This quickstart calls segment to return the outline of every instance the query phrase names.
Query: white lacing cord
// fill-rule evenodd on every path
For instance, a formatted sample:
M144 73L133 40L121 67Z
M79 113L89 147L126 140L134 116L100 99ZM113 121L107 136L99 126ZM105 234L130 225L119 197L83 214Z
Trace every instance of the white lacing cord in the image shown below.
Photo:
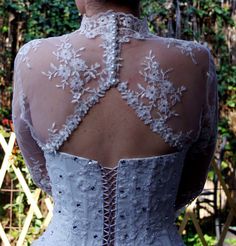
M114 245L115 235L115 224L116 218L115 214L116 208L116 186L117 168L109 169L111 168L101 167L103 184L104 208L104 231L103 242L103 246L112 246Z

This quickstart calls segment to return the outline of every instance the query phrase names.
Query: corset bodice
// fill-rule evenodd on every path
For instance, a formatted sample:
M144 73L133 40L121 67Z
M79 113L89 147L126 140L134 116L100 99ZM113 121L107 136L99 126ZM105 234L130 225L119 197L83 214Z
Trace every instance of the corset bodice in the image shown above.
M121 159L115 168L104 168L97 161L61 152L54 154L46 154L47 165L50 178L52 182L52 194L54 198L54 208L53 212L54 216L47 232L50 234L53 241L59 240L57 245L60 246L65 241L71 245L75 245L79 241L79 246L86 245L103 245L104 222L110 213L114 212L114 219L107 229L113 230L114 236L109 245L125 246L132 245L138 246L145 245L161 245L163 238L168 238L171 242L176 236L177 232L174 225L175 217L174 204L181 173L185 153L183 151L160 156L141 158ZM115 192L113 192L113 200L110 194L110 206L105 206L104 199L108 192L112 192L106 187L112 184L105 181L115 182ZM113 181L108 178L107 172L113 172L114 177ZM43 240L44 234L41 239Z

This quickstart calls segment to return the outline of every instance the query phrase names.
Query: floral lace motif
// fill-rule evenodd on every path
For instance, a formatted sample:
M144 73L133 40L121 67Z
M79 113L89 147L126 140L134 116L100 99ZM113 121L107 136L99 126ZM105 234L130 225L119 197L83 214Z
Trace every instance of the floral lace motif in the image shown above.
M51 70L43 73L50 80L56 77L60 78L60 84L56 87L64 89L69 86L73 95L72 103L76 104L74 114L68 116L62 129L57 130L54 122L49 130L49 134L50 138L46 145L42 147L44 151L55 152L77 127L93 105L99 102L100 98L105 96L105 93L112 87L117 86L123 97L136 112L138 117L143 120L145 124L149 124L152 131L160 134L164 140L172 146L181 149L184 143L189 140L191 131L184 133L182 132L174 133L172 129L165 124L169 118L179 116L172 108L179 102L186 88L182 86L179 88L175 89L171 81L169 81L167 74L172 70L170 69L164 72L160 67L160 65L151 51L144 62L144 70L140 72L144 79L148 84L146 88L138 84L138 91L131 91L128 87L128 82L120 82L118 78L119 70L122 66L120 57L121 43L128 42L130 37L138 39L143 39L147 37L149 32L145 21L121 13L115 14L109 11L106 15L91 17L84 17L78 33L85 35L88 38L93 38L100 34L104 42L100 46L104 49L104 53L106 68L99 72L100 64L96 63L90 66L81 58L81 53L84 49L75 50L69 40L66 34L54 54L59 62L58 66L51 63ZM97 80L97 88L90 89L89 84L92 80ZM148 99L148 105L144 105L142 98Z
M26 64L29 69L31 69L32 68L30 62L30 60L28 56L28 53L32 51L33 49L34 53L39 48L42 41L40 40L33 40L29 42L20 49L18 53L20 58L20 60L21 62Z
M174 87L172 82L168 78L168 73L173 69L168 69L167 71L163 71L160 67L160 65L151 51L150 51L148 56L143 64L144 68L140 73L144 78L145 82L147 82L147 86L145 88L142 84L138 83L138 89L139 90L135 91L128 89L128 82L123 82L118 85L118 90L121 92L122 96L128 103L136 112L139 118L143 120L145 124L149 124L153 132L159 133L167 143L174 147L183 148L182 144L189 138L191 131L187 133L174 133L172 129L166 125L167 120L180 115L171 109L180 101L184 91L186 91L186 87L182 86L178 88ZM145 105L142 101L143 98L147 99L148 103Z
M82 20L80 29L77 32L84 35L88 38L94 38L99 35L105 35L109 34L112 29L112 25L108 25L114 20L114 17L117 17L117 25L119 32L119 37L118 35L119 42L129 42L130 38L140 39L140 40L144 39L148 37L157 37L149 32L148 25L146 19L142 20L137 18L130 14L126 14L117 12L115 14L111 9L105 13L100 14L90 17L84 16Z
M52 195L51 190L51 184L50 179L48 175L44 175L42 176L43 173L45 173L44 167L45 169L44 163L40 163L40 161L32 157L30 157L30 159L33 165L29 168L28 167L31 177L32 177L35 184L43 190L49 194Z
M140 71L143 81L138 83L137 88L132 89L127 81L119 81L119 73L122 66L121 50L122 44L134 39L143 40L153 36L148 30L147 23L131 15L110 12L92 17L84 17L80 29L75 32L88 38L93 38L100 36L103 42L100 46L104 52L104 70L99 63L89 64L82 58L85 48L75 49L72 44L70 34L60 37L59 44L53 53L55 60L49 64L49 71L42 71L43 75L50 81L55 78L59 81L56 86L60 90L70 89L72 96L71 103L75 105L73 114L69 115L60 129L54 121L48 130L49 138L46 144L40 142L35 134L31 124L26 120L32 135L44 153L51 183L48 176L43 178L43 164L34 158L30 158L33 166L30 171L39 187L43 185L47 191L50 183L55 203L53 221L43 236L32 245L44 245L44 240L50 245L76 245L79 239L82 246L88 243L92 246L102 245L106 246L117 245L136 246L149 245L158 246L171 244L171 240L176 245L183 245L177 232L173 226L174 216L174 204L185 155L182 151L189 141L191 132L176 132L167 124L169 119L180 116L174 109L175 104L179 104L187 89L185 86L175 87L168 76L172 69L163 70L151 49L144 60ZM99 102L112 87L117 88L123 98L145 124L150 126L151 130L159 135L171 146L175 147L181 151L168 155L150 158L120 160L118 165L113 171L100 167L96 161L65 154L57 151L63 143L79 125L92 107ZM195 151L203 151L209 143L208 139L213 142L214 134L207 131L214 124L215 105L205 108L202 119L202 131ZM201 47L191 42L183 42L172 39L166 39L167 47L176 46L183 55L190 57L193 63L197 64L195 53ZM43 40L35 40L24 46L19 53L19 62L26 64L27 68L32 69L29 53L30 49L36 52ZM26 117L25 111L26 99L22 89L20 99L22 118ZM210 62L208 84L213 84L215 74L213 70L214 63Z
M72 103L75 103L75 108L74 113L68 116L62 129L57 130L54 122L49 130L50 134L50 138L47 144L41 147L44 151L51 152L55 152L77 127L88 112L90 108L100 101L98 100L105 96L106 91L119 82L116 74L119 69L121 58L118 57L119 44L115 43L117 33L116 22L113 16L113 20L110 25L114 27L109 35L104 35L104 43L100 46L104 48L104 63L107 66L100 72L97 71L101 66L97 63L89 67L80 57L79 53L73 49L68 40L68 36L65 36L65 40L54 54L60 62L59 68L52 64L50 65L54 70L47 73L43 72L50 80L53 77L62 77L61 85L56 86L63 89L68 85L70 86L73 97ZM97 88L90 89L88 85L93 79L98 79L97 84ZM61 48L66 46L66 52ZM71 63L73 60L74 67L71 67ZM65 52L68 56L64 59ZM78 51L84 50L83 48ZM83 74L83 79L81 74L81 73Z
M201 45L199 43L195 42L180 40L172 38L169 38L165 39L165 41L167 44L167 46L168 48L173 47L173 46L178 48L181 52L183 54L190 57L192 61L194 64L198 64L195 56L195 52L193 51L197 50L200 51L201 49Z
M206 153L207 155L207 149L208 147L216 144L217 138L217 134L218 128L217 130L218 114L218 102L219 102L217 90L217 84L216 71L213 58L209 50L208 49L209 61L209 66L207 76L207 90L212 92L207 98L207 102L203 110L201 118L201 132L199 135L198 139L197 144L194 144L191 151L192 151L192 155L194 158L194 155L201 153Z
M47 72L41 72L51 80L58 77L61 81L55 86L62 89L70 87L73 98L71 102L75 105L74 114L69 115L61 130L57 129L55 121L49 129L49 138L46 144L41 143L32 131L33 136L42 150L54 153L77 127L88 112L90 108L98 102L112 86L116 86L130 106L135 110L139 118L144 120L145 124L149 124L151 129L162 136L164 140L172 146L181 149L184 143L189 139L191 132L186 133L180 132L175 134L172 129L166 125L168 118L180 116L171 109L181 99L182 95L186 88L182 87L175 89L172 84L168 79L167 75L171 70L161 71L157 60L155 62L151 51L145 62L147 63L145 69L141 73L149 85L145 88L140 84L137 92L131 91L128 87L127 82L119 82L118 75L122 60L119 56L121 47L120 44L124 42L129 42L131 38L143 40L143 39L154 36L149 32L146 20L141 20L133 16L122 13L114 13L112 10L105 13L90 17L84 16L80 28L75 32L84 35L88 38L94 38L99 35L103 38L103 42L101 46L104 50L104 62L107 66L100 72L100 64L96 63L89 66L81 57L81 53L85 51L85 47L75 50L69 40L69 35L64 35L57 50L53 53L60 65L50 64L51 69ZM195 56L193 50L201 47L191 42L180 42L174 39L169 38L165 40L169 47L173 45L180 49L183 54L190 56L193 62L196 63ZM26 45L20 50L19 55L22 62L26 63L28 68L31 68L30 60L27 53L32 49L36 51L43 40L34 40ZM97 80L98 87L90 89L89 84L92 80ZM144 105L141 100L143 97L149 100L149 105ZM161 93L157 93L156 89L161 89ZM156 109L155 115L151 114Z
M85 89L83 88L85 84L89 82L93 79L96 79L98 74L98 69L100 66L97 62L89 67L84 60L80 58L81 55L80 52L86 49L85 48L81 48L75 51L70 43L68 36L65 36L64 39L59 47L56 52L53 52L60 64L61 65L57 66L52 63L49 65L53 69L47 73L43 72L43 74L47 76L50 81L53 78L58 77L61 79L59 85L55 86L59 88L65 89L66 86L70 86L71 91L73 95L72 103L75 103L79 101L81 96L85 93L89 93L94 94L94 91L89 90L89 88ZM83 74L83 78L81 78L81 74Z

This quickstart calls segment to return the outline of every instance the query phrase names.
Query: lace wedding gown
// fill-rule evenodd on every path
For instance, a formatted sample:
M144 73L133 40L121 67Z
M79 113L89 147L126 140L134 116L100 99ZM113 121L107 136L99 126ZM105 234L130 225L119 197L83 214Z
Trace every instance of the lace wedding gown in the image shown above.
M12 107L14 128L18 143L35 184L53 197L54 204L52 220L43 235L33 242L32 246L150 246L170 246L184 245L174 223L176 210L175 204L178 190L185 168L190 166L193 170L202 164L194 165L194 161L198 156L205 155L211 160L215 145L217 132L217 98L215 66L209 49L199 43L155 36L149 32L146 20L139 19L129 14L108 11L91 17L84 16L80 28L72 33L57 37L33 40L22 47L15 60L14 79L14 90ZM101 157L105 156L101 150L105 141L99 141L99 136L104 137L112 132L121 143L118 148L112 139L108 146L116 151L123 146L124 151L132 145L143 146L151 140L152 151L164 149L156 155L134 155L122 154L114 166L109 166L90 155L95 145ZM205 173L201 182L194 184L195 188L179 194L183 202L178 207L184 206L200 193L206 178ZM80 150L81 155L76 154L71 148ZM110 127L104 129L103 125L110 123ZM189 179L199 178L197 173ZM145 134L141 133L139 129L145 130Z

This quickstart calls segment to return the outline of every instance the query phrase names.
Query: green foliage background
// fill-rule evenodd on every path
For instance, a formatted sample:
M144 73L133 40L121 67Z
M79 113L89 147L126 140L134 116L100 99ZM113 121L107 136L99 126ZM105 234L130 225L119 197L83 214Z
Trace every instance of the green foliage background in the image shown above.
M231 41L230 30L235 30L236 26L233 17L233 8L229 1L225 1L222 6L222 1L216 0L184 0L180 1L181 19L181 34L180 38L202 42L206 42L210 47L216 62L219 85L220 108L219 143L224 135L227 137L227 142L223 170L230 188L235 189L227 177L234 177L234 170L236 162L236 155L235 151L236 147L235 135L236 113L235 109L236 103L236 61L232 58L236 56L235 51L232 47L236 45L236 39ZM78 28L81 18L76 8L73 0L33 0L6 0L0 3L0 52L0 92L1 96L0 105L0 131L7 139L12 128L11 115L12 79L13 61L19 47L32 39L60 35L71 32ZM177 6L176 1L161 0L157 1L153 0L142 0L142 15L148 18L150 29L158 35L175 37L176 24L175 19ZM20 192L15 195L13 207L15 225L23 223L27 209L27 202L24 193ZM9 211L8 196L1 191L0 208L0 220L7 225L8 223ZM20 167L28 181L30 188L34 189L35 187L25 166L17 146L15 146L15 160L16 166ZM39 229L42 223L42 221L35 218L27 237L28 244L41 233ZM197 236L193 232L189 224L189 232L185 238L186 245L201 245ZM17 187L21 190L13 171L11 169L5 183L5 187L9 187L9 180L12 179ZM14 241L19 235L19 230L12 230L8 232L14 245ZM205 236L209 244L213 246L214 236L210 229L205 233L213 236ZM208 177L213 176L212 171ZM43 193L41 199L45 197ZM42 204L42 210L45 209Z

